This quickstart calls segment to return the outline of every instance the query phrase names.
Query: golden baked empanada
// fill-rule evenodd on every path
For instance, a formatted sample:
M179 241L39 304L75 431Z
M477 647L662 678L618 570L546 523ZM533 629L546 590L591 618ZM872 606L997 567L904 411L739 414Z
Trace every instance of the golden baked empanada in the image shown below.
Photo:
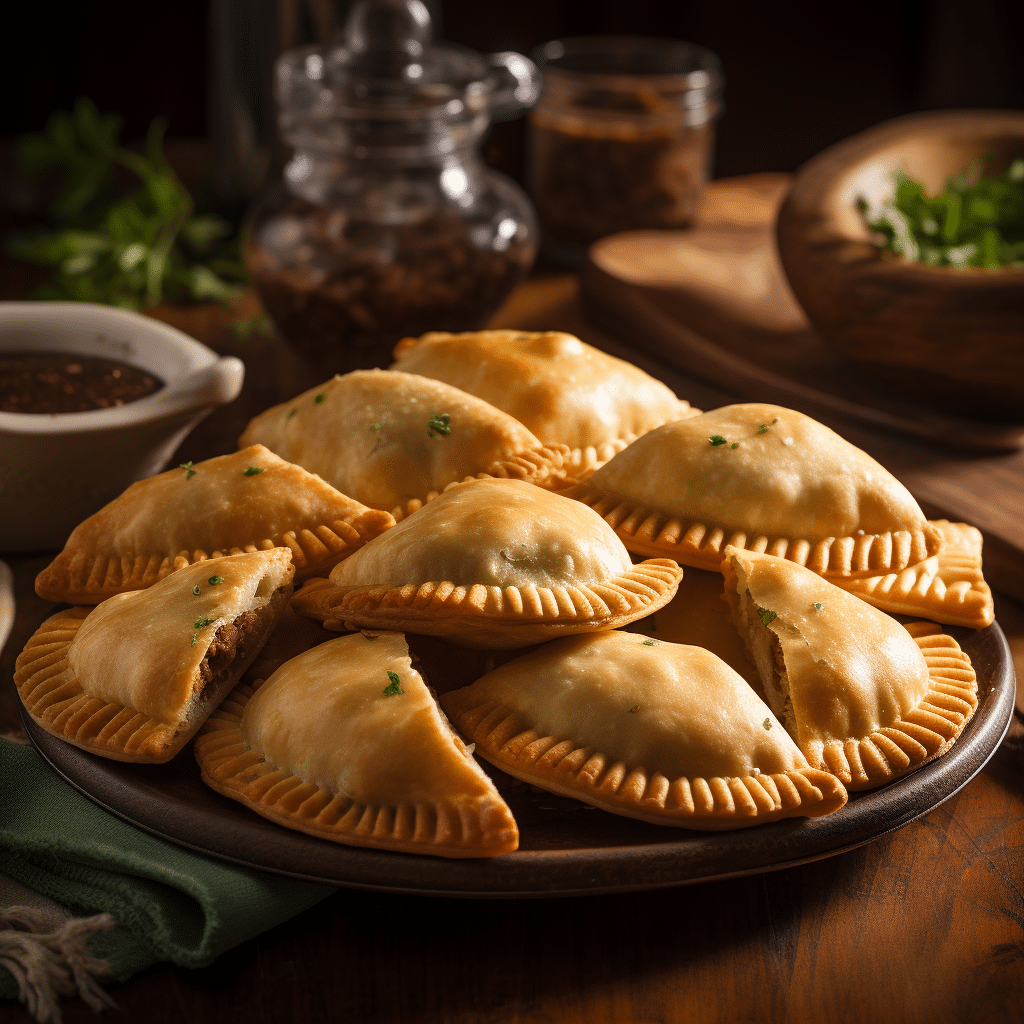
M786 558L825 576L865 576L897 571L937 553L942 543L940 531L930 524L906 488L873 459L822 424L798 412L771 405L741 403L659 427L640 438L579 485L565 492L598 511L614 528L628 549L639 554L668 556L686 565L717 571L727 544Z
M29 641L16 663L15 681L25 708L44 729L86 750L121 761L164 762L176 754L237 681L271 632L291 593L294 570L287 548L274 549L210 559L185 567L146 590L114 595L94 608L78 607L61 611L46 620Z
M832 775L812 768L769 709L734 671L710 652L698 647L666 643L623 630L558 639L489 673L467 687L441 696L442 707L480 754L506 772L548 790L572 796L609 811L649 821L695 829L727 829L759 824L785 817L825 815L845 805L846 791Z
M528 427L545 445L566 444L571 450L569 462L577 476L602 464L637 437L666 422L697 414L687 402L679 400L667 386L630 363L609 355L562 331L536 332L494 330L454 334L435 332L402 340L394 350L396 369L442 380L506 411Z
M480 648L524 647L561 634L611 628L651 613L672 598L683 571L669 559L651 559L634 566L621 542L601 518L581 504L521 481L489 479L456 484L334 569L328 582L313 580L294 596L295 610L330 624L340 622L440 636Z
M566 446L547 448L516 419L485 401L445 383L415 374L380 370L360 370L333 379L263 413L250 422L239 444L261 443L280 456L321 477L338 490L372 508L387 510L399 519L422 506L451 483L478 476L522 479L545 487L563 480Z
M761 682L756 668L752 662L732 620L729 606L723 594L723 581L721 573L687 567L675 595L665 606L652 615L622 627L658 640L701 647L709 650L733 669L761 696Z
M831 580L843 589L888 612L926 617L935 622L978 629L986 627L994 621L994 599L983 575L982 560L982 535L976 528L967 524L936 520L930 522L942 535L942 545L938 554L897 572L883 575L847 579L836 577Z
M772 556L728 548L723 563L727 592L738 627L758 667L767 700L813 766L832 772L850 789L871 789L944 752L960 733L977 705L977 681L971 664L954 639L923 623L907 629L893 618L799 565Z
M36 593L49 600L81 604L98 603L113 594L146 588L178 568L211 557L280 546L289 548L298 577L324 573L345 556L395 523L389 513L367 508L301 468L286 462L259 444L238 452L193 464L189 463L132 484L124 493L75 528L60 555L36 578Z
M519 831L507 805L438 709L419 673L412 666L403 635L384 631L333 639L287 662L256 690L241 684L220 707L197 738L194 749L206 783L277 823L326 839L357 846L452 857L487 857L516 850Z

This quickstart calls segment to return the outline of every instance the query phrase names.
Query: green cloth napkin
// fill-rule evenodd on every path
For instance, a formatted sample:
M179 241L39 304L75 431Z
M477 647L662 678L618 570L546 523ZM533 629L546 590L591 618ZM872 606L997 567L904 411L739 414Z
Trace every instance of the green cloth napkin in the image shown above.
M32 748L0 738L0 872L70 910L77 917L110 912L118 922L113 929L93 934L88 941L92 954L109 963L111 980L122 980L157 961L168 961L188 969L204 966L229 949L307 909L337 889L231 865L157 839L104 811L64 782ZM19 990L11 972L0 965L0 997L17 999Z

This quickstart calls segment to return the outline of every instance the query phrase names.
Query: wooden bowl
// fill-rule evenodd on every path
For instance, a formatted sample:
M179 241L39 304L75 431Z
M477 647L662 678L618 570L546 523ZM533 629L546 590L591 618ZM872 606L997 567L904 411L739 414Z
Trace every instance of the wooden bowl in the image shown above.
M1024 269L952 269L880 256L855 204L863 194L873 206L894 194L894 172L901 170L921 182L930 196L942 190L947 180L982 155L992 158L986 173L1000 173L1024 153L1024 113L1012 111L954 111L914 114L880 124L823 151L799 170L776 221L780 258L795 296L823 337L841 351L923 403L987 418L1024 421Z

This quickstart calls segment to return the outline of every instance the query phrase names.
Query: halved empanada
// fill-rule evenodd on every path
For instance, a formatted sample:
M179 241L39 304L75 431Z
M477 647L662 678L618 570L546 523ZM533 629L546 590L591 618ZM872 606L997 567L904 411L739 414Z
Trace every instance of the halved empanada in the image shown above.
M238 452L182 466L132 484L124 493L75 528L60 555L36 578L36 593L48 600L82 604L96 603L116 593L146 588L180 567L211 557L280 546L288 548L299 578L325 572L351 552L395 523L389 513L367 508L301 468L285 461L258 444Z
M686 565L717 571L726 545L782 556L826 576L865 576L897 571L937 553L942 543L941 532L929 523L906 488L873 459L822 424L798 412L771 405L741 403L660 427L641 437L577 487L565 492L598 511L614 528L628 549L639 554L668 556Z
M687 402L679 400L667 386L630 363L609 355L562 331L536 332L495 330L452 334L434 331L417 338L404 338L393 351L397 361L392 368L441 380L483 399L524 423L545 445L564 444L570 447L569 464L577 477L602 464L637 437L662 424L698 413Z
M876 787L944 752L960 734L977 705L977 680L969 659L953 639L927 623L905 628L890 616L800 566L772 556L728 548L723 563L727 592L738 627L757 665L767 699L811 764L833 773L851 790Z
M655 641L623 630L559 639L492 671L467 687L441 696L442 706L480 755L515 777L613 812L657 823L696 829L727 829L759 824L790 816L822 816L846 804L846 791L832 775L812 769L766 705L730 667L703 648Z
M938 554L895 573L859 578L832 578L832 582L876 607L892 613L923 616L935 622L978 629L986 627L994 621L994 599L983 575L982 562L982 535L976 528L967 524L936 520L930 522L942 534L942 545Z
M342 622L440 636L483 649L524 647L561 634L606 629L640 618L668 602L683 574L678 565L667 559L649 560L634 566L622 544L601 518L579 503L520 481L491 479L455 485L331 571L330 583L313 580L292 599L294 608L329 625Z
M16 663L15 681L26 709L44 729L84 749L119 761L164 762L178 752L233 686L269 636L291 593L294 570L287 548L264 551L221 557L188 566L147 589L113 596L94 608L73 607L48 618L30 639Z
M485 857L514 851L518 844L518 829L509 809L437 707L420 675L413 667L403 635L397 633L356 634L331 640L287 662L256 690L241 684L207 723L195 742L196 756L207 784L277 823L323 838L351 845L451 857Z
M241 446L259 442L282 457L318 475L339 490L370 507L390 511L398 520L419 508L452 483L475 477L516 478L543 486L554 486L565 477L566 446L545 447L528 429L511 416L483 400L440 381L410 373L364 370L337 377L255 417L241 437Z

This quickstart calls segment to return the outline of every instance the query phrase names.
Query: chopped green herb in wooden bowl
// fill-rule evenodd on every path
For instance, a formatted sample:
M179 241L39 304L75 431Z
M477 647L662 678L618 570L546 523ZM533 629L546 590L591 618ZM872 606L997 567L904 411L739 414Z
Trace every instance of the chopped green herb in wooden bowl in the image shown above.
M864 195L858 197L857 205L868 227L879 236L878 245L882 252L935 266L994 268L1008 266L1024 269L1024 158L1014 160L1004 173L990 176L982 173L989 161L980 157L962 172L949 179L944 190L930 196L922 183L902 172L895 174L893 197L876 210Z
M928 406L979 418L1024 422L1024 111L944 111L910 115L873 127L822 152L798 171L778 215L777 236L780 257L793 292L823 339L888 383Z

